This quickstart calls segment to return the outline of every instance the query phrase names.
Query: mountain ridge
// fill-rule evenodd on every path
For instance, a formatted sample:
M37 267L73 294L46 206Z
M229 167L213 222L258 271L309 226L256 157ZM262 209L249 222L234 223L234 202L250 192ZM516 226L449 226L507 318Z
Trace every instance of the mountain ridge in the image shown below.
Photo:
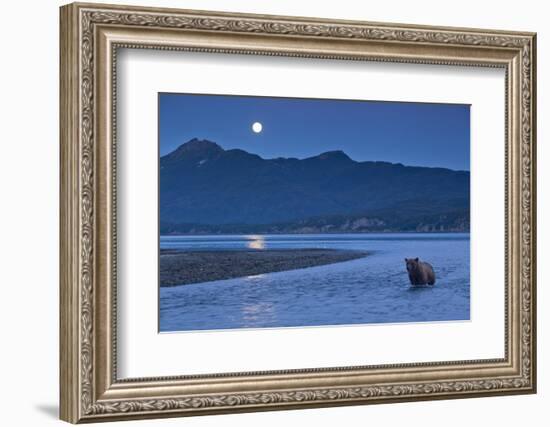
M355 163L372 163L385 164L405 167L410 168L441 169L457 172L470 173L466 170L445 168L446 167L430 166L404 165L402 162L392 162L380 160L370 160L360 161L353 159L342 150L330 150L314 156L311 156L301 159L294 157L283 157L265 158L242 149L224 149L218 144L207 139L200 139L195 137L184 143L180 144L177 148L170 152L160 156L161 159L166 158L181 150L184 152L189 150L190 146L194 148L199 152L201 148L209 150L214 149L219 152L241 152L246 153L252 156L256 156L264 160L270 161L271 160L297 160L299 161L317 159L326 159L335 156L342 156Z
M304 228L304 222L309 223L308 230L325 230L343 231L347 220L363 218L359 231L392 231L445 230L462 231L469 230L469 172L440 168L413 166L380 161L355 161L342 150L333 150L303 159L281 157L267 159L240 149L225 150L213 141L194 138L160 158L160 211L161 233L222 232L226 230L241 230L287 232Z

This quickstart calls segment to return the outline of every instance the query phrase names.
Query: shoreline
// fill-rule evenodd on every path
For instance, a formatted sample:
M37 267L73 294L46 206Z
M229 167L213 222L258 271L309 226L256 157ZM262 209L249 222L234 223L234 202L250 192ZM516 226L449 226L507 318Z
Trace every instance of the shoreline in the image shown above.
M160 287L169 287L252 276L276 272L288 271L343 262L363 258L370 254L365 251L341 249L316 249L309 249L229 250L186 251L169 249L161 249L159 258L160 280Z

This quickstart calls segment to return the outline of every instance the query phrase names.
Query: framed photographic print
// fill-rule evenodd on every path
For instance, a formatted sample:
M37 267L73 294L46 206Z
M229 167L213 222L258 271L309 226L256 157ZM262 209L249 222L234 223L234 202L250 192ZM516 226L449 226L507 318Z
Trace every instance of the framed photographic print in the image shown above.
M536 331L535 34L529 33L89 4L70 4L61 9L61 418L72 423L113 420L528 393L536 391Z

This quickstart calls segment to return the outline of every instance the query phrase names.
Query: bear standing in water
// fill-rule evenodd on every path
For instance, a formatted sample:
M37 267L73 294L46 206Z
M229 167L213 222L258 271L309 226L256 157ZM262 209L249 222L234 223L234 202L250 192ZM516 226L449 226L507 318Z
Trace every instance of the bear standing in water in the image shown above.
M419 258L405 258L406 266L408 273L411 285L415 286L418 285L434 285L436 280L434 271L431 265L425 262L419 261Z

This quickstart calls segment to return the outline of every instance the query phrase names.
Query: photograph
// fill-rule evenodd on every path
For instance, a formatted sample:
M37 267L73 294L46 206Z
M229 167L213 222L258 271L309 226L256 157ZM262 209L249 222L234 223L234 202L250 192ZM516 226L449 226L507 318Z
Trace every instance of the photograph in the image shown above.
M414 322L469 321L470 313L470 105L460 104L178 93L158 93L159 195L159 332L172 332L258 328L304 327Z

